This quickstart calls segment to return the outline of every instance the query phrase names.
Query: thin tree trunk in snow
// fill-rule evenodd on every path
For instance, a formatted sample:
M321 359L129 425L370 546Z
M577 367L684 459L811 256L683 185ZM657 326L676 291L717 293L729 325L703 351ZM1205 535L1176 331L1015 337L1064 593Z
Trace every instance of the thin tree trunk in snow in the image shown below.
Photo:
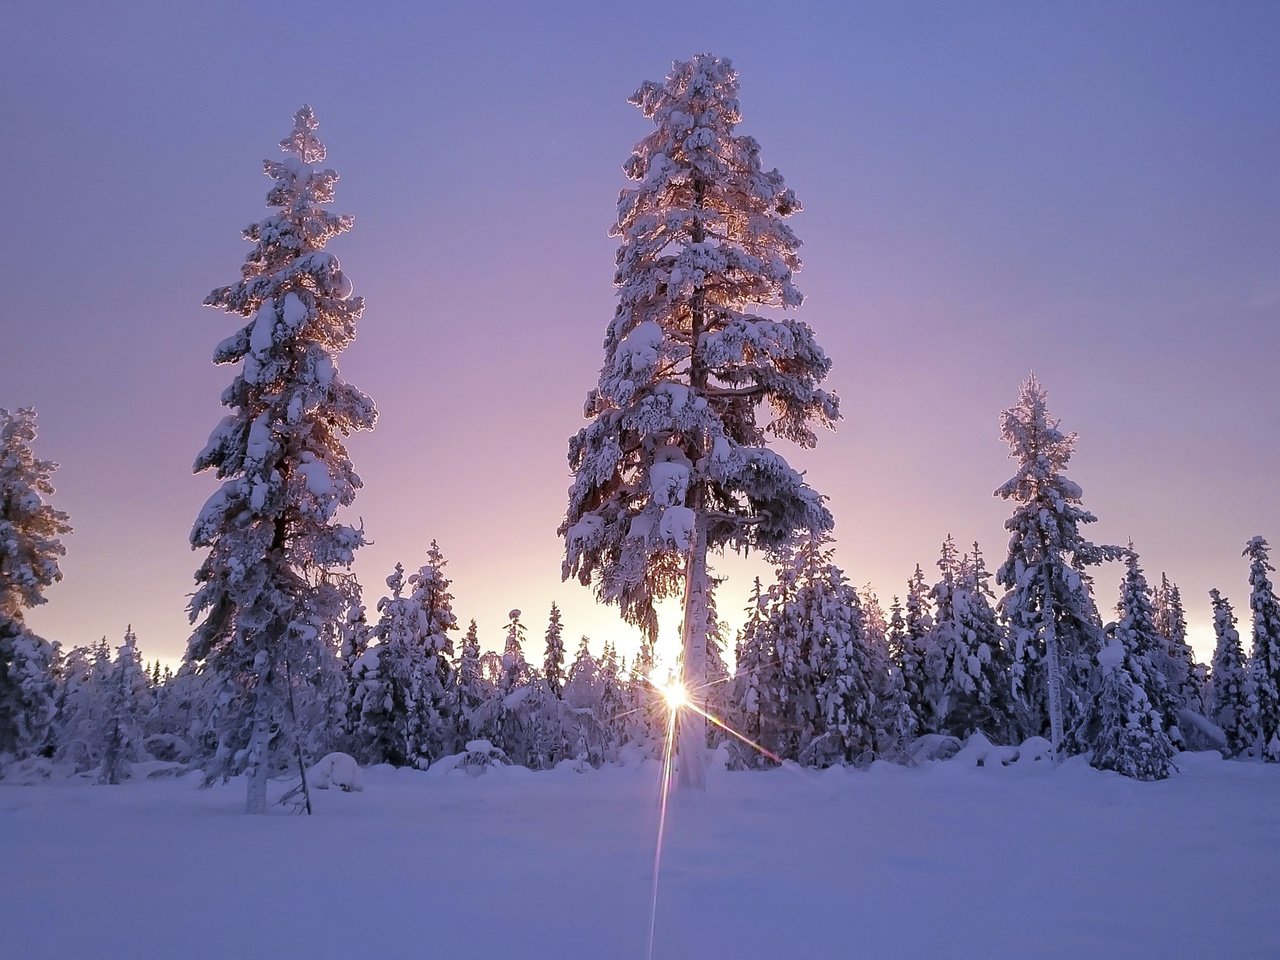
M707 560L706 525L699 489L694 495L695 524L694 535L687 561L683 627L682 631L683 661L682 682L688 698L700 710L705 708L705 681L707 614ZM678 767L678 785L680 789L703 791L706 786L706 721L699 712L685 708L679 716Z
M267 810L266 791L269 772L269 756L271 733L270 687L270 668L265 663L259 667L257 682L254 687L254 712L253 725L247 750L246 777L247 783L246 814L265 814ZM258 655L266 659L266 652L261 650Z
M683 665L682 681L686 694L699 709L704 709L707 617L707 537L705 511L706 498L701 459L705 450L704 437L692 438L689 452L695 465L695 477L688 504L694 514L694 534L687 560L683 627L682 631ZM702 715L693 710L684 709L679 719L679 742L677 754L679 762L678 786L685 790L705 790L706 721ZM709 373L701 355L701 339L706 327L705 291L699 288L694 291L691 307L690 384L697 397L705 397ZM701 210L704 204L705 185L701 177L694 175L694 208ZM707 236L701 218L694 220L691 233L692 243L703 244Z

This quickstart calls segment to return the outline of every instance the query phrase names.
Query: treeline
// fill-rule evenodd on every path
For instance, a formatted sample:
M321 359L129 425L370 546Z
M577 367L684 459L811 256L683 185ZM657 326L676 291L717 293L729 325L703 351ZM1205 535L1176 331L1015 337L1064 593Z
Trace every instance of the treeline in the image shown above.
M726 665L727 628L712 609L707 684L691 698L735 733L711 725L707 746L725 743L733 767L764 768L784 759L815 767L946 756L974 735L1011 746L1050 732L1048 698L1027 695L1025 659L977 544L963 554L946 538L932 580L918 567L886 609L871 588L856 590L833 560L830 542L815 537L798 543L767 588L757 580L743 628L734 639L735 665ZM668 715L648 643L628 663L609 642L594 655L585 636L567 658L560 611L553 603L540 642L532 641L520 610L511 610L501 652L481 649L475 622L459 630L443 554L433 541L421 569L408 576L398 564L371 619L359 602L324 634L329 655L313 674L294 678L291 724L303 732L292 754L278 751L272 774L283 775L334 750L363 762L422 768L484 740L506 761L541 770L568 761L594 766L662 753ZM1089 754L1092 765L1141 779L1166 777L1175 749L1220 749L1225 756L1276 759L1276 698L1266 667L1279 623L1266 542L1258 537L1249 542L1253 652L1246 657L1230 603L1212 590L1217 641L1212 667L1193 660L1179 589L1164 576L1152 590L1132 549L1127 549L1115 620L1099 630L1096 649L1067 656L1062 673L1071 716L1064 751ZM7 638L6 679L22 677L21 696L5 690L5 760L35 760L37 769L91 774L103 783L119 783L137 761L158 760L209 768L224 748L221 717L230 692L223 679L188 662L175 673L143 662L131 628L113 656L106 640L65 651L27 633L18 644Z

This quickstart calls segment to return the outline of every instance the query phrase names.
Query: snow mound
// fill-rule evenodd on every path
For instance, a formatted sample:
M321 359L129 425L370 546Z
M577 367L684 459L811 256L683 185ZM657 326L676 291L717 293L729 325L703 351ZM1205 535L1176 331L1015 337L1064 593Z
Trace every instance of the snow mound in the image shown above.
M931 760L946 760L955 756L961 750L961 742L956 738L948 735L938 734L926 734L910 742L907 746L905 751L911 765L919 765Z
M363 779L359 766L352 756L339 752L334 752L325 756L307 771L307 784L314 789L328 789L332 786L340 789L344 792L363 792Z
M1022 743L1019 749L1019 760L1023 762L1033 762L1040 761L1051 762L1053 758L1053 750L1052 743L1043 737L1031 737Z
M44 758L30 758L3 765L1 778L6 785L19 786L32 786L49 781L54 776L55 766L52 761Z
M490 766L508 766L512 763L505 753L487 740L479 739L470 741L466 745L466 753L458 760L453 769L460 769L470 776L478 776L484 773Z
M968 738L953 759L963 765L982 767L1007 766L1017 761L1021 755L1017 747L994 745L982 732L976 732Z

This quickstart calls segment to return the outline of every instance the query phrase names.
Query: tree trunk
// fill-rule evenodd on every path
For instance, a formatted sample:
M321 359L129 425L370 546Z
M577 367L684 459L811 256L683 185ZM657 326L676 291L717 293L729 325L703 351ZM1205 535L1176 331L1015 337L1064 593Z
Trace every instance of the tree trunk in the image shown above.
M682 636L683 656L682 682L689 700L700 710L705 709L705 679L707 616L707 561L706 525L701 502L694 504L695 514L695 531L687 562ZM683 790L704 791L706 786L706 720L699 712L685 708L679 715L678 768L678 787ZM701 501L701 497L695 495L695 501Z
M688 504L694 513L694 534L686 563L684 618L682 631L683 665L682 682L688 697L699 709L704 709L707 617L707 538L705 480L701 473L705 445L703 436L687 437L689 457L695 465L694 480ZM684 709L679 718L678 785L681 790L705 791L706 720L694 710ZM691 306L690 384L696 396L704 397L708 381L708 372L700 351L700 341L706 326L705 290L699 288L694 291ZM706 187L700 177L694 176L694 209L703 209ZM691 239L696 245L705 242L705 229L700 219L694 219Z
M246 765L247 794L245 812L249 814L265 814L267 810L266 790L269 772L271 729L271 670L264 664L259 669L253 693L254 701L253 724L247 750Z

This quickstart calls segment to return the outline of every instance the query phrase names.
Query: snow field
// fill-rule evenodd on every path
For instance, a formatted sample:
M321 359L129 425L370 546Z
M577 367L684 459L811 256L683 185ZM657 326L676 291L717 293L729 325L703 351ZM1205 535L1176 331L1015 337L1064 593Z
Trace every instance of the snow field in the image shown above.
M728 772L713 763L705 796L672 796L659 881L655 959L892 958L1258 960L1280 956L1274 897L1280 875L1280 768L1219 760L1212 754L1180 754L1171 780L1145 784L1091 769L1078 757L1055 769L1037 761L978 768L957 760L910 769L880 763L867 770ZM660 769L655 761L578 773L567 764L547 773L500 766L470 777L445 760L426 773L382 766L363 770L364 792L315 791L316 816L244 817L242 781L201 791L194 776L102 787L82 779L22 788L0 785L0 955L28 960L423 958L640 960L647 952Z

